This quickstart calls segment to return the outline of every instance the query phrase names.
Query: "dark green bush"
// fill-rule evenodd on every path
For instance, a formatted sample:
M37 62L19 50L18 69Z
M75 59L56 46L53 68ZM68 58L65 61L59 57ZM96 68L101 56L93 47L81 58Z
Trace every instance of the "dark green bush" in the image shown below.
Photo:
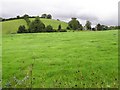
M47 17L47 19L52 19L52 15L50 14L48 14Z
M63 29L61 29L60 32L67 32L67 30Z
M50 25L48 25L45 29L46 32L54 32L53 27Z
M60 31L62 29L61 24L58 26L58 31Z
M27 33L28 31L23 24L22 26L20 25L18 29L17 33Z

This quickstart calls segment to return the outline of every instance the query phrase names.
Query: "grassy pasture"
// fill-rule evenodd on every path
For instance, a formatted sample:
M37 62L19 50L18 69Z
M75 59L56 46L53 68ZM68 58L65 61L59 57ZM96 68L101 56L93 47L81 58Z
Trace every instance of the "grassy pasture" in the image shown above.
M18 34L9 34L3 35L3 53L2 57L3 59L2 64L3 74L2 72L3 83L3 87L6 87L6 84L11 83L12 87L18 87L49 88L49 87L53 88L57 87L58 88L60 87L65 88L69 87L70 88L77 88L90 87L94 88L107 87L118 87L118 34L117 30L114 30L110 31L98 31L94 32L90 31L82 32L76 32L54 33L50 33ZM15 77L18 81L17 86L14 81ZM28 77L29 78L24 81L23 79L28 76ZM32 85L31 83L32 80Z
M19 26L21 25L25 25L27 28L27 25L24 19L19 19L17 20L12 20L3 22L0 22L0 25L2 23L2 33L5 34L16 33L16 31L17 31ZM54 29L57 29L59 24L61 24L62 28L65 29L66 29L67 25L68 24L64 22L51 19L45 19L41 18L40 20L47 26L48 25L52 25ZM30 18L31 21L35 19L34 18Z

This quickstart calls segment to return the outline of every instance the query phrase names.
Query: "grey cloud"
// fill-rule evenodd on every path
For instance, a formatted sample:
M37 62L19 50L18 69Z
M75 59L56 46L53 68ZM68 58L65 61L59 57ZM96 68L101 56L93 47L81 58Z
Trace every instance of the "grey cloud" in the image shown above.
M99 18L97 16L88 14L81 14L83 15L79 15L79 18L83 20L97 21L96 20L98 21Z
M111 20L99 21L101 24L112 26L110 25L118 25L118 20L113 18L109 19Z
M41 1L41 0L39 2L39 0L35 2L33 1L22 0L20 1L21 0L15 1L17 0L11 1L6 0L2 2L2 17L8 18L10 17L14 17L18 15L22 15L26 14L33 15L40 15L44 13L45 13L49 14L48 13L52 14L52 15L54 19L58 19L66 21L70 20L71 17L75 17L84 22L84 21L88 20L92 22L92 24L103 23L101 24L112 25L117 25L117 19L116 14L112 13L112 12L110 13L114 15L113 16L106 19L106 17L103 17L102 21L100 18L101 14L98 13L98 11L97 9L96 12L92 11L94 12L89 12L88 13L89 9L86 5L86 7L81 7L85 5L82 4L82 1L80 1L81 3L76 3L80 0L76 0L76 1L73 5L74 0L70 1L71 0L57 0L59 1L53 0L45 0ZM104 12L103 14L107 15L108 14ZM99 12L103 12L104 11L99 11ZM84 11L85 9L86 11ZM86 9L87 7L87 10Z

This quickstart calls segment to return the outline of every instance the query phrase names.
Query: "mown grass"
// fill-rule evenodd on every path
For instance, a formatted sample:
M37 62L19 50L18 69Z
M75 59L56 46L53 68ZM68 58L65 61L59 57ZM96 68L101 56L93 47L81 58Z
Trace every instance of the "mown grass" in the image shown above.
M3 67L2 66L3 72L3 87L5 87L6 83L11 82L14 76L18 79L21 80L27 75L28 75L30 65L33 64L31 79L24 85L19 86L19 85L16 87L30 87L30 82L32 79L32 87L35 88L56 88L54 87L60 88L58 87L67 88L81 88L85 87L94 88L99 88L103 87L104 88L111 87L109 88L118 87L118 39L117 34L118 36L117 30L112 30L114 31L98 31L76 32L54 33L48 33L26 34L13 34L3 35ZM11 87L15 87L13 83Z
M2 33L5 34L16 33L18 29L19 26L21 25L25 25L27 29L27 25L24 19L19 19L17 20L12 20L3 22L0 22L0 25L2 23ZM47 26L48 25L53 25L51 26L55 29L57 29L59 24L61 24L62 28L62 29L66 29L67 25L68 24L64 22L51 19L45 19L41 18L40 20ZM31 21L35 19L33 18L30 19Z

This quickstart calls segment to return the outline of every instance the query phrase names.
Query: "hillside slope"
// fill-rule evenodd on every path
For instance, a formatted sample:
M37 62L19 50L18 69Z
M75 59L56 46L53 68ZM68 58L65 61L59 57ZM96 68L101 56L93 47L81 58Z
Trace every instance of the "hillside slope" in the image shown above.
M17 20L12 20L3 22L0 22L1 23L2 23L2 33L5 34L16 33L16 31L17 31L19 26L21 25L25 25L27 28L27 25L24 19L19 19ZM43 18L39 19L47 26L48 25L52 25L54 29L57 29L59 24L61 24L61 25L64 30L67 26L67 23L64 22L51 19L41 19ZM30 19L31 21L35 19L33 18Z

